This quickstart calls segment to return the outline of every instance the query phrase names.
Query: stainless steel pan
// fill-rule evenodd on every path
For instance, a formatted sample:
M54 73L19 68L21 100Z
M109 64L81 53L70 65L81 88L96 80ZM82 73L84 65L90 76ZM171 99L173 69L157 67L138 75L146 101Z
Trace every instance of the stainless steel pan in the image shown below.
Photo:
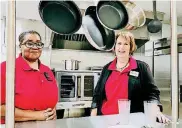
M125 28L125 29L129 30L133 30L139 27L141 27L145 24L146 20L146 16L142 8L135 4L134 2L130 1L120 1L123 3L127 10L129 17L129 21Z
M85 14L85 16L83 18L83 24L82 22L83 29L85 33L85 35L90 44L94 47L99 50L106 51L111 51L113 49L115 40L115 34L113 30L110 30L105 27L100 23L96 14L96 6L90 6L86 9Z
M128 21L128 13L125 7L122 2L116 0L112 1L113 0L106 1L102 1L100 0L97 4L96 13L97 11L97 16L101 24L108 29L113 30L118 30L123 28L127 25Z

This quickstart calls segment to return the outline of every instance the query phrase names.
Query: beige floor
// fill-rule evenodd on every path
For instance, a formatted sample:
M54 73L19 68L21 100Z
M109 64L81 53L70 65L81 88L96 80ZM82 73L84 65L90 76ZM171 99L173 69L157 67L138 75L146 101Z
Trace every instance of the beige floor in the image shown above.
M163 113L169 115L171 115L171 109L172 111L171 106L171 102L167 101L163 101L161 100L163 107ZM179 106L179 118L181 118L182 120L182 103L180 103Z

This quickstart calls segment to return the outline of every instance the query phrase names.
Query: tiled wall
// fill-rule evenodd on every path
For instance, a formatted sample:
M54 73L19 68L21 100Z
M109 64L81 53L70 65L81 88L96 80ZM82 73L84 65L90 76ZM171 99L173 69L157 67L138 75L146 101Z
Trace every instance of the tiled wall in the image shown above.
M80 69L84 69L90 66L103 66L107 63L113 60L115 56L114 55L113 53L103 52L87 51L69 50L53 50L51 54L51 65L50 63L51 68L65 69L64 68L64 61L62 60L69 59L75 59L81 61L80 65ZM170 88L171 82L170 78L171 80L170 71L171 73L170 66L170 55L165 55L161 56L155 56L154 62L155 60L154 67L154 76L156 83L157 84L159 88ZM144 56L144 54L136 54L135 52L134 57L134 58L145 61L145 62L149 64L151 70L152 72L152 57L148 56ZM179 84L182 85L182 68L180 65L182 65L182 55L180 52L179 56Z
M54 68L64 69L64 62L63 60L73 59L81 61L80 64L80 69L86 69L87 67L94 66L103 66L114 59L115 57L113 53L111 52L106 52L92 51L88 51L70 50L53 50L51 54L51 67ZM138 59L142 60L146 62L151 66L152 64L151 57L147 57L143 56L140 54L136 54L133 56L137 59Z
M86 69L87 67L94 66L103 66L107 63L114 59L114 54L110 52L111 53L105 52L86 51L72 50L53 50L51 56L51 67L54 68L64 69L64 60L74 59L77 60L81 61L79 67L80 65L80 69Z

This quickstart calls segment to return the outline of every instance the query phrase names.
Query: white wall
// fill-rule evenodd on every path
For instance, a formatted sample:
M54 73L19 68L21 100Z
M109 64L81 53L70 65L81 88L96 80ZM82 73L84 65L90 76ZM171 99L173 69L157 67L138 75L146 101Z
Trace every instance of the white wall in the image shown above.
M170 24L162 24L162 38L170 38L171 36L171 28ZM182 34L182 26L177 26L177 34Z

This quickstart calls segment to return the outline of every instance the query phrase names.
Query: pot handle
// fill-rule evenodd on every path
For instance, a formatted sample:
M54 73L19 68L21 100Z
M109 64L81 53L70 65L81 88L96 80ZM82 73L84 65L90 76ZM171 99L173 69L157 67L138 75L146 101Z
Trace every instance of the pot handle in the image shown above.
M63 64L64 63L68 60L62 60Z
M82 61L71 59L72 63L74 61L76 61L80 63Z

